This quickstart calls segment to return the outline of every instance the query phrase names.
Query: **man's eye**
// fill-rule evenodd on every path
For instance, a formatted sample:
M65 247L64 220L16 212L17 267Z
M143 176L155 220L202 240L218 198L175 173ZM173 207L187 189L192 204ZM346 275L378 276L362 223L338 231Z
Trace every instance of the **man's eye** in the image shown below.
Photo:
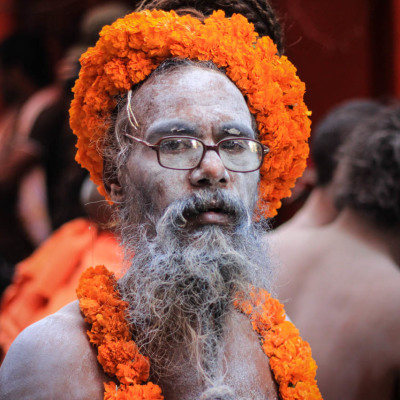
M243 152L243 151L247 150L247 146L248 147L245 142L241 141L234 140L230 140L230 141L223 142L221 145L221 150L228 152L235 153Z
M190 144L191 143L185 140L179 140L173 139L175 140L167 140L163 141L160 145L160 150L163 152L170 152L168 153L177 152L181 152L191 148Z

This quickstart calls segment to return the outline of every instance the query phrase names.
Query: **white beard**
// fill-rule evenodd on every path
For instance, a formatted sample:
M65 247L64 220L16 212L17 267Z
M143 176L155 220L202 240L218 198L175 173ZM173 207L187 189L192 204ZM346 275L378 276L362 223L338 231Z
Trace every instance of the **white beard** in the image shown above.
M118 283L122 296L130 305L129 319L137 342L142 351L150 357L155 373L161 375L166 368L166 361L171 348L178 345L187 349L201 379L211 386L220 381L219 360L224 338L224 321L233 308L234 295L238 290L246 296L254 285L270 291L272 275L265 242L261 239L265 231L251 222L251 212L245 208L242 202L223 191L197 193L192 197L172 203L165 211L161 219L150 230L148 223L132 228L129 224L131 209L123 212L122 242L128 257L135 253L128 271ZM185 229L187 216L200 211L216 203L233 216L234 224L230 226L207 225L191 232Z

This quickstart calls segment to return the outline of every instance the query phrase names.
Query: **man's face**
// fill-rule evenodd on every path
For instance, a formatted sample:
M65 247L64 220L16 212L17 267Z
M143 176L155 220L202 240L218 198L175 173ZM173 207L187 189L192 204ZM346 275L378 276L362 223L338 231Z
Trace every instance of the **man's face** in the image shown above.
M226 76L213 70L194 67L183 67L151 79L142 86L134 95L132 101L132 110L139 124L138 130L131 129L132 134L153 144L165 136L189 136L201 139L206 144L212 145L227 137L255 137L250 114L242 94ZM136 144L128 159L126 171L122 172L120 179L126 196L135 191L140 191L143 200L151 209L157 219L161 216L166 207L176 200L182 199L202 190L214 191L220 189L238 197L246 207L252 209L256 200L259 171L244 173L228 171L215 151L207 151L200 165L192 170L176 170L166 169L158 164L156 151L142 144ZM231 222L229 215L216 209L210 209L201 213L189 221L193 227L211 224L226 225Z
M260 229L250 219L256 200L259 172L243 173L228 171L215 151L208 151L199 166L191 170L171 170L159 166L156 151L135 141L125 167L120 169L119 179L123 189L120 210L120 231L126 259L130 258L130 267L119 283L119 290L129 305L129 321L138 333L135 338L138 345L152 355L164 348L178 344L180 356L187 353L193 360L199 379L209 380L214 377L223 375L217 352L224 348L222 339L225 320L230 312L235 290L247 295L251 287L269 288L271 270L261 238ZM201 139L206 145L212 145L227 137L254 137L251 115L239 90L222 74L212 70L186 66L149 79L133 96L131 108L140 126L136 132L133 127L130 133L153 144L166 136L190 136ZM168 358L162 357L158 360L152 359L152 367L159 373L171 368Z

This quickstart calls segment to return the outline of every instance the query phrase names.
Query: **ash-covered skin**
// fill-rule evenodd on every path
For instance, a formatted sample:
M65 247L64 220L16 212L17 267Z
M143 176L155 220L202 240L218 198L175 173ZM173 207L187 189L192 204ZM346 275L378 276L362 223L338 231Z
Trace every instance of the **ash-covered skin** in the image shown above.
M238 376L231 366L224 362L226 356L225 345L233 330L227 326L234 311L232 304L236 291L248 293L251 285L269 289L272 278L271 267L266 254L263 232L253 222L253 212L256 204L259 172L239 173L227 170L216 152L208 151L198 167L190 171L166 169L160 166L155 151L141 144L134 143L126 165L120 173L121 190L111 190L111 194L120 204L120 218L122 242L128 258L134 253L129 270L119 283L122 296L130 303L130 322L135 328L135 339L152 361L153 378L160 379L168 387L168 375L174 377L188 392L179 394L179 399L200 398L218 387L229 392L224 382L225 376ZM133 95L131 106L139 126L138 130L129 132L153 144L164 136L181 135L199 138L207 144L214 144L224 138L241 136L255 138L252 119L242 94L226 76L216 71L193 67L186 67L150 79ZM231 379L232 399L244 398ZM265 399L268 387L253 393L254 399ZM258 360L266 367L269 362L258 346ZM258 374L254 379L255 385L265 378ZM253 335L250 325L246 335ZM243 340L244 332L237 341ZM253 339L258 342L255 333ZM166 396L171 396L167 389Z
M157 142L161 137L177 134L199 138L207 144L214 144L226 137L237 137L237 129L241 132L241 136L255 138L252 119L242 94L230 80L220 72L202 68L184 67L150 79L134 93L131 106L139 125L139 129L129 132L151 143ZM217 188L225 189L240 197L247 207L252 206L257 195L257 186L259 179L259 171L239 173L226 170L221 160L215 151L208 151L199 167L188 171L166 169L159 165L155 151L141 144L131 144L134 148L128 158L126 167L119 171L119 179L125 193L121 197L111 184L111 197L117 202L123 201L125 195L133 196L135 188L139 189L153 219L157 220L162 214L164 209L176 199L186 197L200 189L206 188L212 191ZM206 215L204 220L199 223L223 223L225 219L219 220L217 215ZM229 133L231 128L235 129L235 136ZM129 195L125 192L131 188Z

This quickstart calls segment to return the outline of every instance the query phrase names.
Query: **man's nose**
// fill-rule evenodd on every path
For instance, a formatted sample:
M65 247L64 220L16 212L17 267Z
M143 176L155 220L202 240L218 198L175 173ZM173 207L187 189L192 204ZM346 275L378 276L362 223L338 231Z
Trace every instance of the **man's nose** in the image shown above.
M230 180L230 176L222 161L216 151L208 150L205 154L199 166L192 171L190 177L190 181L192 185L197 186L223 186L227 185Z

